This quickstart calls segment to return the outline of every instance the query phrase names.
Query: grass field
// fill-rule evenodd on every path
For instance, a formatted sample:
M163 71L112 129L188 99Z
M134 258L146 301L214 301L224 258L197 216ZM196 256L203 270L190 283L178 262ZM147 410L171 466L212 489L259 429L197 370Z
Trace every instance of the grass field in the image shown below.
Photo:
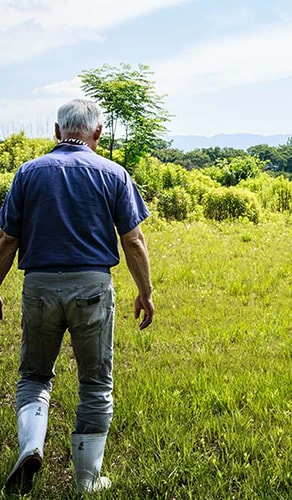
M154 324L148 329L140 333L133 317L133 303L136 291L123 260L113 272L117 304L115 350L115 415L109 435L103 470L113 481L113 489L87 498L126 500L230 500L234 499L287 500L292 498L292 263L292 218L280 216L257 226L247 223L222 224L195 222L191 224L148 222L143 226L151 257L156 311ZM70 339L67 335L57 365L57 375L54 383L43 467L37 478L33 494L28 498L49 500L77 498L74 488L70 455L70 434L74 426L77 391L76 369L70 346ZM1 294L5 301L5 319L0 326L0 423L1 462L0 467L0 488L4 485L6 476L17 457L16 419L14 409L14 396L20 341L20 308L22 273L13 269L4 283Z

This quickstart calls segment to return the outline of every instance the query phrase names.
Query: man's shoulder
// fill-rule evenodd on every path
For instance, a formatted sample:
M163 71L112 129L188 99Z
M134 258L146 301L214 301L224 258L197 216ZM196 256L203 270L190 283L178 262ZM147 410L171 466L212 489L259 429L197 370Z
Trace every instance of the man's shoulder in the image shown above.
M119 164L105 157L95 154L95 159L97 167L98 166L106 171L110 172L119 176L125 177L124 176L126 173L125 169Z
M50 154L48 152L47 154L37 157L33 159L29 160L22 164L18 171L20 172L18 173L24 173L30 170L31 169L51 163L53 160Z
M115 177L125 183L127 179L128 174L124 167L117 163L90 150L86 150L82 149L71 155L66 154L60 150L54 150L44 155L26 162L20 167L19 174L23 174L31 172L33 170L44 167L61 166L64 168L73 166L81 169L85 167L94 169L112 177Z

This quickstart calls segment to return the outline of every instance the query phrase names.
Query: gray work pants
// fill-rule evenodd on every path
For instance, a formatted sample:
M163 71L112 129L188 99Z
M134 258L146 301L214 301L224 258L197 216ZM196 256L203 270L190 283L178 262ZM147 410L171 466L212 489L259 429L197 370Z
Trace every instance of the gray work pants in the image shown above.
M30 273L24 278L22 301L22 327L23 331L19 372L21 377L17 385L16 401L17 411L26 404L38 400L49 403L55 362L60 350L66 328L70 332L72 345L78 368L79 398L76 419L76 433L103 433L108 431L112 418L113 409L112 392L113 385L112 376L114 313L114 292L110 274L92 271L83 272L53 273Z

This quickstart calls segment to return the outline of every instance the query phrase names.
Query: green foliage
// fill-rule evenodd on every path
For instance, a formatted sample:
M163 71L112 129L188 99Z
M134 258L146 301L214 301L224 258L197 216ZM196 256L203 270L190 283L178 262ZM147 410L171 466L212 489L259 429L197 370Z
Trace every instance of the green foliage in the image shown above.
M170 219L182 220L189 217L190 213L197 210L199 203L203 205L204 213L206 217L221 220L228 218L246 217L254 222L258 222L259 212L259 204L255 196L250 192L237 189L219 189L220 184L210 177L207 170L202 171L194 170L187 172L182 166L171 164L163 164L156 159L148 157L140 161L135 171L134 178L146 201L150 202L157 199L157 208L160 216ZM257 166L257 160L253 159L248 166L252 167ZM238 170L242 162L234 161ZM251 172L255 175L256 168Z
M246 152L242 150L231 148L220 148L220 147L196 149L186 152L172 147L164 141L160 143L157 147L151 150L151 154L155 157L159 159L164 163L172 162L178 164L179 164L188 170L196 169L200 169L212 166L217 160L227 159L228 160L238 157L243 158L246 156Z
M248 149L248 153L262 160L266 161L268 168L279 171L288 172L292 172L292 142L290 137L286 144L280 145L277 147L264 144L253 146Z
M246 218L254 223L258 223L260 214L260 206L255 195L247 190L231 187L233 188L228 188L222 187L211 191L206 194L203 199L203 213L206 218L220 221L228 219Z
M164 163L172 162L178 164L182 166L188 170L204 168L211 165L211 161L209 155L205 153L198 149L191 151L186 153L176 148L172 148L168 147L163 149L153 149L151 152L152 155L157 158Z
M31 160L46 153L52 149L55 144L54 141L47 139L33 139L25 137L24 132L21 132L17 134L13 134L0 144L0 205L2 204L13 179L15 172L24 162Z
M14 175L15 174L11 172L7 172L7 173L0 174L0 206L3 204L5 197L11 185Z
M135 170L134 179L140 190L144 198L148 202L154 202L160 216L168 219L173 219L182 220L188 218L192 215L197 216L200 211L199 206L205 193L219 185L208 176L196 170L189 172L179 165L169 163L165 164L154 158L147 157L140 160L138 165Z
M148 156L140 160L133 175L135 181L141 190L146 200L150 201L155 197L159 197L163 190L178 186L182 187L191 195L196 197L199 202L201 202L202 197L205 192L212 188L220 185L208 176L201 172L193 169L191 172L186 171L182 166L170 163L164 164L157 159Z
M248 178L252 178L258 176L265 167L265 162L251 156L247 156L243 158L237 157L230 160L226 159L218 160L215 165L208 170L209 175L223 186L233 186L237 185L240 181Z
M144 157L146 158L141 158L138 163L133 174L133 178L138 186L145 200L149 202L160 195L163 189L162 182L162 171L163 167L160 161L156 159L149 156Z
M188 190L190 183L190 177L188 174L188 172L179 165L169 163L164 166L161 172L162 184L162 189L174 188L175 186L179 186L184 188Z
M118 141L122 143L123 155L123 165L132 171L138 158L150 150L156 142L160 135L166 132L164 123L169 120L169 115L162 107L163 97L155 93L155 83L150 80L153 74L146 65L141 65L135 70L129 65L121 63L119 68L105 64L100 68L89 71L85 71L81 74L82 88L86 95L98 101L105 111L105 125L109 134L109 150L111 159L115 144L117 129L122 127L124 132L124 138Z
M156 199L158 212L164 218L182 220L188 218L192 212L197 212L199 204L203 205L204 216L218 220L246 217L254 222L258 222L260 210L259 203L254 194L246 190L235 188L220 188L220 184L210 177L207 170L202 171L194 170L189 172L179 165L169 164L164 164L155 159L150 157L141 159L135 171L134 178L146 201L150 202ZM257 165L257 160L252 159L251 166ZM238 170L241 162L236 162ZM255 175L255 168L252 173Z
M239 186L256 193L261 205L266 209L272 211L278 211L280 212L291 211L292 207L292 183L282 175L274 178L266 173L261 173L258 177L240 182Z
M252 156L256 157L261 160L266 162L267 166L271 167L275 167L279 168L280 167L279 162L280 157L278 152L278 148L264 144L260 144L262 145L256 145L249 148L248 148L247 152Z
M242 217L257 222L260 214L259 206L270 212L283 212L292 210L292 183L287 179L287 174L274 176L262 170L266 167L266 162L254 156L248 155L242 156L238 153L237 157L217 160L213 166L208 168L187 170L184 166L170 162L163 162L147 154L137 160L133 174L133 178L140 190L146 202L152 206L159 217L169 220L181 220L199 218L204 214L207 218L219 220L231 219ZM23 162L45 153L53 148L54 142L44 139L27 139L23 133L13 135L0 144L0 176L0 202L2 202L9 187L16 168L20 166ZM112 158L120 164L125 163L125 148L119 147L112 151ZM110 157L110 152L105 147L105 143L101 141L96 152L105 157ZM209 148L207 154L219 157L223 150L219 148ZM156 142L162 152L166 144L163 140ZM232 153L228 150L227 155Z
M159 197L163 191L177 186L182 187L189 191L191 184L191 179L188 172L184 168L179 165L171 164L172 163L164 164L154 158L149 157L141 158L133 174L134 179L147 201L151 201L155 197Z
M268 173L264 172L257 177L248 179L241 181L238 185L239 188L247 189L255 193L261 204L264 209L271 210L272 208L272 185L275 179L271 177Z
M157 206L158 210L160 216L168 220L176 220L181 221L188 218L193 211L194 213L194 200L189 193L187 193L186 189L178 185L164 190L161 195L158 202Z
M225 147L221 148L217 146L216 147L202 148L202 153L207 154L209 158L211 163L213 163L217 161L218 160L225 159L230 160L233 158L243 158L246 156L246 152L243 150L230 147Z
M214 189L221 186L213 179L205 171L192 170L189 174L189 190L190 194L194 196L200 204L203 202L203 198L205 194Z
M53 140L37 138L37 139L26 138L23 131L17 134L13 134L0 144L0 172L15 172L23 163L46 153L52 149L55 144Z
M272 196L273 198L272 209L281 212L287 211L291 211L292 205L292 186L291 181L281 176L276 178L272 184Z

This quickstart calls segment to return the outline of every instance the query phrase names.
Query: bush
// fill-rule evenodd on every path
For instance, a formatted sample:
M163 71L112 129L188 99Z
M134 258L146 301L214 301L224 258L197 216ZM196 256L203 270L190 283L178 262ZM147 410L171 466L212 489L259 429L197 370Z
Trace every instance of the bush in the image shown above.
M292 186L291 181L281 176L276 178L272 184L272 210L279 211L277 212L291 211L292 205Z
M254 157L250 156L244 157L236 157L229 160L225 158L217 161L215 165L211 167L206 169L211 178L212 178L218 182L222 185L227 187L236 185L242 180L256 177L262 172L266 165L266 163Z
M0 172L14 172L25 162L49 152L54 146L55 142L51 140L42 138L36 139L26 138L23 131L12 135L0 144Z
M0 206L3 204L5 197L11 185L14 175L13 173L7 173L3 174L0 174Z
M189 184L188 191L192 196L196 198L197 202L201 204L204 196L207 192L220 186L220 184L214 180L208 175L205 174L205 170L202 172L198 170L193 170L188 173L189 179Z
M187 218L194 209L194 202L191 196L184 188L179 186L174 187L169 189L165 189L161 194L157 206L159 215L169 220L176 220L181 221Z
M237 188L226 188L222 187L222 188L215 189L206 194L203 199L203 213L206 218L221 221L227 219L237 219L243 217L245 217L256 224L259 220L260 212L260 207L257 199L255 195L249 191Z
M250 178L242 181L238 184L238 188L247 189L252 192L256 193L258 199L262 207L269 210L271 209L272 201L272 186L274 179L270 177L269 173L261 173L258 177L254 178Z
M155 198L159 196L163 189L162 186L162 171L163 165L158 159L147 156L146 158L141 158L135 170L133 177L134 180L141 192L145 201L150 202Z
M255 179L250 179L243 181L239 184L240 187L249 189L251 191L255 192L263 207L269 210L274 211L283 212L292 210L292 185L290 181L282 175L275 178L266 173L263 173Z
M168 189L173 188L176 186L180 186L184 188L188 191L190 184L190 176L188 171L184 168L182 166L171 163L166 163L168 164L164 165L161 171L162 185L162 189Z
M191 184L190 174L182 166L169 163L165 164L155 158L147 157L140 159L140 160L134 171L133 178L146 201L151 201L156 197L160 197L164 191L176 187L183 187L188 192L190 188Z

